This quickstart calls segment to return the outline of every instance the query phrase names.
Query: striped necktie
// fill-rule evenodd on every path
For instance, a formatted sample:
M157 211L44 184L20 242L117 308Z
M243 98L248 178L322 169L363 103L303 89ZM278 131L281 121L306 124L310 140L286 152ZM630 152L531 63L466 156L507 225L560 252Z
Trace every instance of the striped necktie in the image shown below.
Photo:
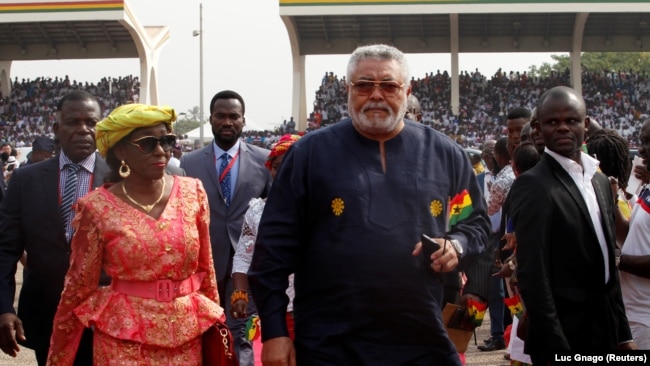
M75 164L66 164L64 168L67 173L64 184L64 188L61 201L61 215L63 222L67 240L70 241L73 233L71 222L73 218L73 206L76 201L78 181L78 175L82 166Z

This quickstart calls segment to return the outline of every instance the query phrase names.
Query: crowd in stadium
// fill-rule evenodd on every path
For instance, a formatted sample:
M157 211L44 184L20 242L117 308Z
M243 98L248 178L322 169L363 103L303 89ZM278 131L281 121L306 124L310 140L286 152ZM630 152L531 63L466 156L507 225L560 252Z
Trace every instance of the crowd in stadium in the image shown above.
M70 80L68 76L62 77L40 77L33 80L29 79L19 80L17 76L12 84L11 95L7 96L0 95L0 141L8 142L15 147L29 147L36 137L43 136L53 137L52 125L55 120L55 109L60 98L74 90L85 90L96 96L100 101L102 110L105 116L114 108L125 103L138 100L140 91L139 77L130 75L125 77L113 78L105 77L96 83L81 82Z
M412 93L419 99L422 110L422 122L441 131L465 147L478 146L486 140L495 138L503 134L507 112L516 106L523 106L531 109L542 92L554 86L570 84L569 72L553 73L548 77L529 77L526 72L504 72L500 70L489 78L477 71L460 73L460 106L458 115L453 114L450 105L451 79L447 71L428 72L423 78L411 78ZM40 77L34 80L16 78L12 85L12 95L0 97L0 140L9 142L15 147L29 146L36 136L52 135L53 111L57 100L71 90L84 89L98 96L105 116L114 108L128 101L137 101L140 85L138 77L131 75L117 78L104 78L96 83L74 81L67 77L59 78ZM582 76L583 94L588 106L588 114L604 127L614 129L627 139L631 146L637 145L640 122L650 115L650 76L621 72L584 72ZM344 76L340 78L328 71L323 77L320 88L316 91L312 112L309 117L307 132L347 118L347 99ZM283 122L278 131L246 131L244 135L245 141L269 148L282 134L296 132L296 124L292 119Z
M419 99L422 110L422 122L441 131L466 147L478 146L486 140L497 138L502 135L505 128L505 117L509 111L515 107L522 106L532 109L542 92L552 87L560 85L570 85L569 72L553 73L548 77L528 77L527 73L512 72L507 73L500 70L489 79L477 70L471 73L464 71L460 77L460 106L458 115L453 115L450 107L451 79L448 73L439 71L426 74L424 78L411 78L412 93ZM614 129L627 139L631 146L637 144L640 123L650 115L650 76L619 72L584 72L582 76L583 93L588 107L588 115L599 122L604 127ZM331 73L327 73L323 78L321 87L316 93L313 112L310 116L309 131L338 121L347 115L347 97L345 89L345 77L340 79Z

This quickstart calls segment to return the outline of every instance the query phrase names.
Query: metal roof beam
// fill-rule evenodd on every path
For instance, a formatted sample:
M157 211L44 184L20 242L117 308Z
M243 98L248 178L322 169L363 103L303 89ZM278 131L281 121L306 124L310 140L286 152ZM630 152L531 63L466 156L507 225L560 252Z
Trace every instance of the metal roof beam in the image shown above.
M483 40L486 41L487 41L489 37L489 29L490 31L489 24L489 16L490 15L486 14L484 16L483 29L484 27Z
M551 21L552 15L549 13L546 18L546 25L544 35L544 40L548 42L549 38L551 27Z
M48 44L53 48L55 48L55 44L54 43L50 37L48 33L44 28L42 24L43 23L37 22L36 25L42 36L45 40L47 44Z
M7 31L18 45L23 49L25 48L25 43L23 39L19 36L17 34L14 30L10 23L5 23L5 28Z
M324 35L325 41L329 43L330 39L327 25L325 17L321 16L320 18L322 26L323 33Z
M82 49L85 49L85 44L78 31L76 30L71 22L66 22L67 27L69 32L75 37L79 45Z
M352 29L353 33L355 33L357 39L357 43L361 44L361 26L359 22L359 18L357 16L353 16L352 19L353 23L352 25Z
M423 45L426 45L426 38L424 21L424 17L421 13L419 17L419 22L420 38Z
M639 46L639 50L643 48L643 43L642 38L648 26L648 23L642 15L639 15L638 20L638 25L635 43L638 48Z
M609 20L605 38L605 42L606 46L610 46L611 44L611 35L617 21L617 16L614 14L612 14L610 21Z
M100 22L100 27L103 31L104 34L106 38L113 46L114 48L116 45L116 43L108 31L105 23L103 22L104 21Z

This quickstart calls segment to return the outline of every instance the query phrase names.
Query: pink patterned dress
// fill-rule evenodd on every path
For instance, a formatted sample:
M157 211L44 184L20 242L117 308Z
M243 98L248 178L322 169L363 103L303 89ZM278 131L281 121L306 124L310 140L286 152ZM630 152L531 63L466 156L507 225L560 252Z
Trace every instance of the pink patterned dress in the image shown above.
M192 178L175 176L170 198L160 217L156 219L134 208L102 187L90 193L77 202L77 212L73 224L76 231L72 241L71 265L65 280L65 286L55 318L48 360L48 365L72 365L84 326L94 328L93 360L95 365L201 365L201 334L224 315L219 303L209 237L209 208L205 191L200 181ZM164 279L179 281L201 272L206 274L198 291L166 301L127 295L113 290L111 286L97 288L101 270L114 279L133 281L153 281Z

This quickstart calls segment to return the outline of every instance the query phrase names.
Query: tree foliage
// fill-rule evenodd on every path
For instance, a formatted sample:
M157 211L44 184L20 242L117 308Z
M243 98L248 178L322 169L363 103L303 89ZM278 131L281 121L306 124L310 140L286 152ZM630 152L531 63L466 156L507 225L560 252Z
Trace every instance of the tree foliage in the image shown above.
M583 71L600 72L617 72L624 71L642 74L646 74L650 73L650 52L584 52L581 61ZM560 72L570 69L570 59L568 55L550 55L555 63L543 63L538 67L534 65L529 67L529 73L534 77L536 76L545 77L549 76L553 71Z
M176 122L174 126L174 133L177 135L183 135L199 127L200 123L199 121L200 111L200 107L196 106L184 113L180 113Z

